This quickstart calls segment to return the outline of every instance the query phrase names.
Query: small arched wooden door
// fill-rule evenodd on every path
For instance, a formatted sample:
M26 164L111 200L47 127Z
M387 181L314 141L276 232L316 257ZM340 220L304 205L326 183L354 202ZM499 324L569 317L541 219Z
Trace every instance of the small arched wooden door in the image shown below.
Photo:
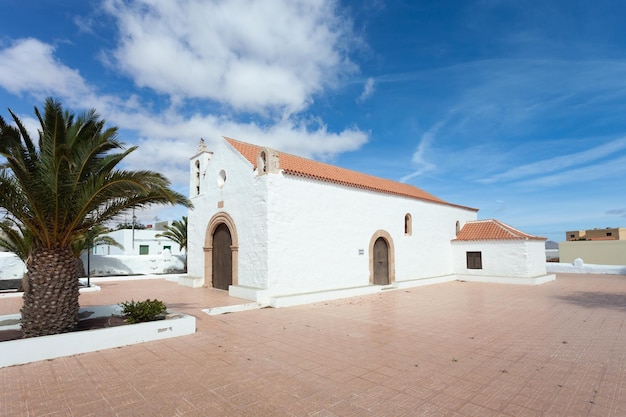
M232 240L230 231L227 225L221 222L216 228L213 234L212 267L212 284L214 288L228 290L230 285L232 285L232 252L231 248L232 244Z
M389 248L385 238L380 237L374 242L373 253L373 285L389 285Z

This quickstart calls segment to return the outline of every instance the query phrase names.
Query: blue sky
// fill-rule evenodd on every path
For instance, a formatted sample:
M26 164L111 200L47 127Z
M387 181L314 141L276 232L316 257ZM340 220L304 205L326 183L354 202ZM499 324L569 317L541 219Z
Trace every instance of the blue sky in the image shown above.
M129 158L127 167L155 169L167 175L178 190L187 193L188 161L202 136L210 146L223 135L414 185L453 203L479 208L479 219L496 218L524 231L562 241L566 230L626 226L626 24L626 2L614 1L384 1L276 0L96 1L0 0L3 24L0 30L0 114L7 119L9 107L34 128L33 107L52 95L76 112L94 107L112 125L119 126L121 139L140 148ZM185 213L180 209L152 209L138 216L146 224L154 218L173 219Z

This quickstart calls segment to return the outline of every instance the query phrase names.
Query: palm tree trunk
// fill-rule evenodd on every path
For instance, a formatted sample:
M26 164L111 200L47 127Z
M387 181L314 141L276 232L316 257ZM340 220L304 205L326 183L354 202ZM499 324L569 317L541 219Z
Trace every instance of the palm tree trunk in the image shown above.
M28 288L23 297L22 320L21 324L24 337L33 337L67 332L75 330L78 322L79 302L78 304L79 291L78 280L79 274L75 258L69 248L49 248L36 250L29 263L27 272Z
M78 277L82 278L87 276L87 273L84 264L80 256L74 258L76 263Z

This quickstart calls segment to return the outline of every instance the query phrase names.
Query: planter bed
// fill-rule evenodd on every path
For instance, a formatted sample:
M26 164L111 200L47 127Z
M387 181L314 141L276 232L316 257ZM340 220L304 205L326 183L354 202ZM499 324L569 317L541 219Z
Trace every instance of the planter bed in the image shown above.
M165 319L156 321L79 331L61 334L0 342L0 368L4 367L90 352L191 334L195 333L196 327L196 321L195 317L183 314L168 314ZM120 314L119 305L80 308L79 316L81 320L92 321L99 318L104 318ZM0 317L0 330L19 330L19 314Z

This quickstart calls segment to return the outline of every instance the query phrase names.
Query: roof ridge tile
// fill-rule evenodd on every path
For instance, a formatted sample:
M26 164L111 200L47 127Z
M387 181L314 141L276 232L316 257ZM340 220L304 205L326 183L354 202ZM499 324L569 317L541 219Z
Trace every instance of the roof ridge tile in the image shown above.
M351 170L334 165L309 159L283 152L277 151L279 158L279 168L285 174L303 177L350 187L418 199L474 211L479 211L473 208L449 203L415 186ZM228 137L223 138L256 169L258 155L263 147L236 140Z
M483 219L481 220L469 221L465 223L463 227L454 240L459 241L496 240L547 240L545 238L528 234L495 219Z

